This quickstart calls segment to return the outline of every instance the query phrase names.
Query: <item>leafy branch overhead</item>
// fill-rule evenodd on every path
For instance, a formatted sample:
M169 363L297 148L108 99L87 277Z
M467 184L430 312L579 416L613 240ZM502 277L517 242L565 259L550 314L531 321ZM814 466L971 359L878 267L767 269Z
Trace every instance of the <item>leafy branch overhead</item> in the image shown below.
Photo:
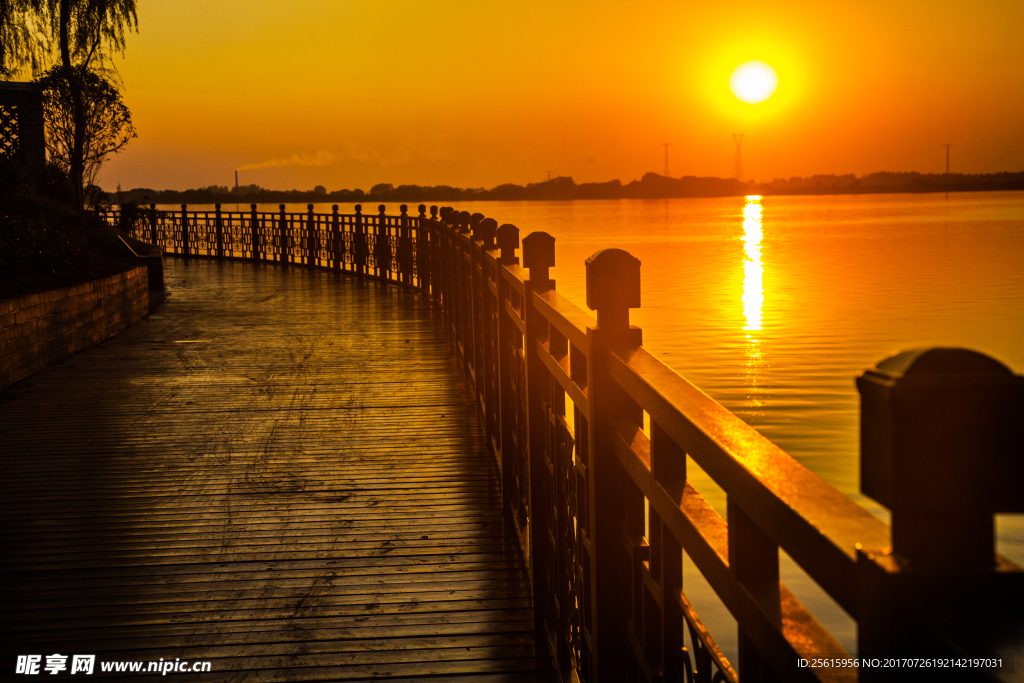
M111 75L115 72L113 56L125 53L127 33L138 28L135 0L0 0L0 69L5 77L10 77L19 69L30 66L34 73L58 63L64 66L79 66Z
M129 109L124 103L117 88L105 78L82 67L65 68L58 66L50 69L37 81L42 91L45 122L47 133L46 142L49 158L66 173L70 172L76 132L72 103L72 88L77 80L82 93L84 137L81 159L84 184L94 184L100 167L106 157L123 149L136 134Z

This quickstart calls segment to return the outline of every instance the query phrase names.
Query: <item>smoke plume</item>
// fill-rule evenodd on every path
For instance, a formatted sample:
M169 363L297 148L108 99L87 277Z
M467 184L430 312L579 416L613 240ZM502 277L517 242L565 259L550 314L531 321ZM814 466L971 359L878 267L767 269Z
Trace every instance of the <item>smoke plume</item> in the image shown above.
M335 158L331 152L324 150L319 150L313 155L308 155L292 154L290 157L270 159L257 163L242 165L238 170L250 170L289 166L296 166L319 167L330 165L334 162Z

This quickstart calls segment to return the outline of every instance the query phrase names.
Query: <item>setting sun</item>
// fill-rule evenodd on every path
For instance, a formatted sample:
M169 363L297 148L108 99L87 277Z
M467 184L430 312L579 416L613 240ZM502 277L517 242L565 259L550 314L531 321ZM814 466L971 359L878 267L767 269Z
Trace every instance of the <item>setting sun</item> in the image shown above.
M737 98L745 102L753 104L761 102L769 98L776 91L778 84L778 78L774 69L763 61L753 60L740 65L732 72L729 81L730 89Z

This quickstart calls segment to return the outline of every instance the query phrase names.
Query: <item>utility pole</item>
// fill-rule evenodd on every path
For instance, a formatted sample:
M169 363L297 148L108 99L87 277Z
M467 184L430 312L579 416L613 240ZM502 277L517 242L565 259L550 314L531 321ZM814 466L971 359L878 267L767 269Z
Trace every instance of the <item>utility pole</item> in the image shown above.
M235 170L235 188L237 189L239 185L238 182L238 172L239 171Z
M672 143L661 143L665 151L665 155L664 176L669 178L669 148Z
M739 134L733 134L733 139L735 143L734 177L738 180L742 180L742 167L741 146L744 136L743 132Z
M951 142L944 145L946 148L946 167L945 172L947 176L950 172L950 147L952 146Z

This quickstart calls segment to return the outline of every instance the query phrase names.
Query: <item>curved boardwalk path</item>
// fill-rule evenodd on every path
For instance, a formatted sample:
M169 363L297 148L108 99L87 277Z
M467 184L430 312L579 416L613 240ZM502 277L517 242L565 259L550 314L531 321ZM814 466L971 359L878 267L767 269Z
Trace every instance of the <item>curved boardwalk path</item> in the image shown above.
M410 291L333 274L272 266L167 259L167 283L172 298L153 315L106 342L0 392L0 463L3 558L0 582L3 666L10 674L18 654L60 655L96 654L95 681L104 661L210 660L211 674L172 674L174 680L249 681L383 679L430 676L428 680L549 681L544 658L536 660L529 583L514 538L503 526L497 469L487 453L470 390L430 306Z

